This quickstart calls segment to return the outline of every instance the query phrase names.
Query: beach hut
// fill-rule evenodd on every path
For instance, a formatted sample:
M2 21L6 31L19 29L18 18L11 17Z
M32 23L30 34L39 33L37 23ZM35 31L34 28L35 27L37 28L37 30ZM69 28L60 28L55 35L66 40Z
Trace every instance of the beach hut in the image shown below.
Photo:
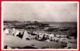
M59 38L55 37L54 37L51 39L57 42L59 41Z
M69 41L69 39L65 38L61 38L58 40L62 43L68 43Z
M61 35L57 34L59 35L56 35L57 38L61 37Z
M49 34L49 40L53 41L52 40L52 39L54 36L54 34Z
M68 36L66 35L61 35L60 34L61 38L66 38Z

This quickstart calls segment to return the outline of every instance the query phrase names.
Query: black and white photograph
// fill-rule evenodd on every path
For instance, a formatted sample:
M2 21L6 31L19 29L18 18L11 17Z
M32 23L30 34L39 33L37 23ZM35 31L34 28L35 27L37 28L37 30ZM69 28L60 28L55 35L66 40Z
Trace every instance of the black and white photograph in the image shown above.
M78 49L78 2L8 2L4 1L6 2L2 2L2 49Z

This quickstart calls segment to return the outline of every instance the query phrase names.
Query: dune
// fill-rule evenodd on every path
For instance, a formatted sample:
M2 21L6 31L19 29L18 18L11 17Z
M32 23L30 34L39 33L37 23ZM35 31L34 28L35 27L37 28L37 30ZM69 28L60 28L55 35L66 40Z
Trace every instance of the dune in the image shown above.
M21 38L10 35L4 35L4 39L3 44L6 45L14 47L20 47L31 46L33 43L28 40L29 41L25 40L22 40Z

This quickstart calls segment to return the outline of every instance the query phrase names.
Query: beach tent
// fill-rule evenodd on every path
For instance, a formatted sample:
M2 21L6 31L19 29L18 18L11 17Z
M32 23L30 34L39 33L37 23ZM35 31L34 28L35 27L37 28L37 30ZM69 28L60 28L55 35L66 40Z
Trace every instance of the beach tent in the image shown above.
M4 31L5 34L9 34L9 29L6 28Z
M15 27L14 29L13 27L12 32L12 33L10 34L15 35L16 31Z
M23 38L21 39L26 40L26 38L30 38L30 36L26 30L24 30Z
M18 30L15 31L17 32L13 35L16 36L21 32Z

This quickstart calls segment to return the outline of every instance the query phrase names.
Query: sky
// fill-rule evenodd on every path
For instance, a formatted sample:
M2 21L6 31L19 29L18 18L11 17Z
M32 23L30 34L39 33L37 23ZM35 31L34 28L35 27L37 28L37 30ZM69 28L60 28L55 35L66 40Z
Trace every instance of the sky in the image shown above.
M18 2L3 2L2 5L2 14L3 20L10 20L14 21L12 20L23 21L40 21L55 22L77 22L77 3L66 3L68 2L64 3L66 2L62 3L58 2L57 3L53 2L38 2L40 3L36 2L22 2L24 3L20 2L22 3Z

